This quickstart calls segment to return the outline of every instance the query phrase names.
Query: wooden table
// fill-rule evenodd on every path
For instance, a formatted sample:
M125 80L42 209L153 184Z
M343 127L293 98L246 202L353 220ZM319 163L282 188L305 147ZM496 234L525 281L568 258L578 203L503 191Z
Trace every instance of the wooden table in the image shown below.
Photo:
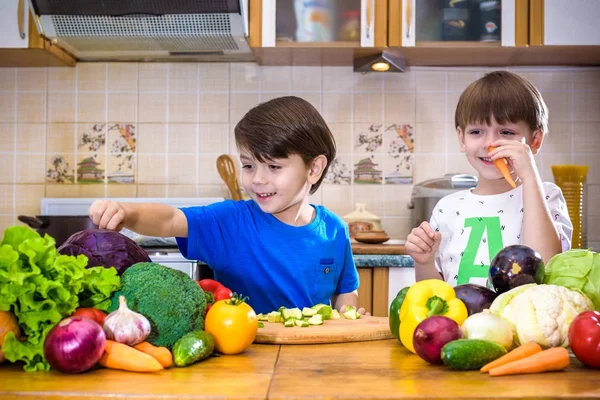
M323 345L253 345L243 355L215 357L186 368L173 368L156 374L144 374L98 369L79 375L68 375L55 372L26 373L14 366L0 365L0 399L144 399L201 399L220 397L263 399L323 398L434 399L579 399L600 398L600 370L587 369L573 358L571 366L564 372L491 378L477 371L455 372L443 366L431 366L407 351L395 340Z

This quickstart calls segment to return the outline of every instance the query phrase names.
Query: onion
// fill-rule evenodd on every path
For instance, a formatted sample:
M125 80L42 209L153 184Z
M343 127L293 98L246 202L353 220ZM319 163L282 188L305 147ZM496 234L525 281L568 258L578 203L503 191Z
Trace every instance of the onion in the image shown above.
M484 310L483 312L477 313L470 316L465 320L461 326L461 329L465 338L472 339L481 339L491 341L499 344L509 350L513 347L513 332L510 324L502 318L490 313L489 310Z
M44 344L44 355L51 367L59 371L66 373L79 373L88 370L96 364L104 353L106 341L105 333L100 325L94 321L85 317L77 316L64 319L52 328L48 334Z

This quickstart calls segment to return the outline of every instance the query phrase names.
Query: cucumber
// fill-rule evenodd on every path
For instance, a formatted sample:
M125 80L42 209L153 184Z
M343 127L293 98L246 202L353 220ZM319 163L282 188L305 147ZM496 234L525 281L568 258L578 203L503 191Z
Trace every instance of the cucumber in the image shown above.
M290 319L290 318L300 320L303 318L302 311L298 308L294 308L290 309L285 309L281 310L281 314L283 318L284 321Z
M302 315L305 317L311 317L315 315L316 315L318 310L306 307L305 306L302 310Z
M449 366L453 369L458 370L477 370L490 362L495 360L505 354L506 350L503 346L491 341L476 339L459 339L448 343L444 345L441 351L441 357L444 364Z
M174 364L179 367L184 367L204 359L210 356L214 349L214 341L212 336L208 333L204 331L199 330L197 331L193 331L180 338L175 344L172 351Z

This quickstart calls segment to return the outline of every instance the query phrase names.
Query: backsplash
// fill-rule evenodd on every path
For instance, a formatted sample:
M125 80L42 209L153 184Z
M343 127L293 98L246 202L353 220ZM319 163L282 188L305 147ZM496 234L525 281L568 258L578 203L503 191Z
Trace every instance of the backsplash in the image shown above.
M233 129L244 113L257 104L280 96L293 94L309 101L322 113L336 138L338 155L322 187L310 200L314 203L323 204L342 216L352 211L356 202L366 203L368 210L380 216L383 228L394 238L405 239L410 229L408 204L413 183L455 172L474 173L458 146L453 123L454 111L459 95L469 83L491 70L487 68L413 68L402 74L354 74L351 67L263 67L250 63L157 64L153 63L81 63L75 68L0 68L0 229L16 223L16 215L39 213L40 197L200 197L227 196L227 190L217 172L215 159L224 152L236 156ZM600 143L597 125L600 121L600 68L511 68L526 77L541 90L550 112L550 133L537 160L543 179L552 181L551 164L588 164L588 241L590 246L600 250Z

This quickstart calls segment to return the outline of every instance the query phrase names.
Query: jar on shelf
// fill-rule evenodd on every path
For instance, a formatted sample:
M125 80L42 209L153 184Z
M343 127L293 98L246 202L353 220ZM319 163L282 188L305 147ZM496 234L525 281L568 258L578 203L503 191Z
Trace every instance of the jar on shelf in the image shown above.
M339 41L356 41L360 40L360 23L361 17L360 10L346 10L342 15L342 22L341 27L339 33Z

